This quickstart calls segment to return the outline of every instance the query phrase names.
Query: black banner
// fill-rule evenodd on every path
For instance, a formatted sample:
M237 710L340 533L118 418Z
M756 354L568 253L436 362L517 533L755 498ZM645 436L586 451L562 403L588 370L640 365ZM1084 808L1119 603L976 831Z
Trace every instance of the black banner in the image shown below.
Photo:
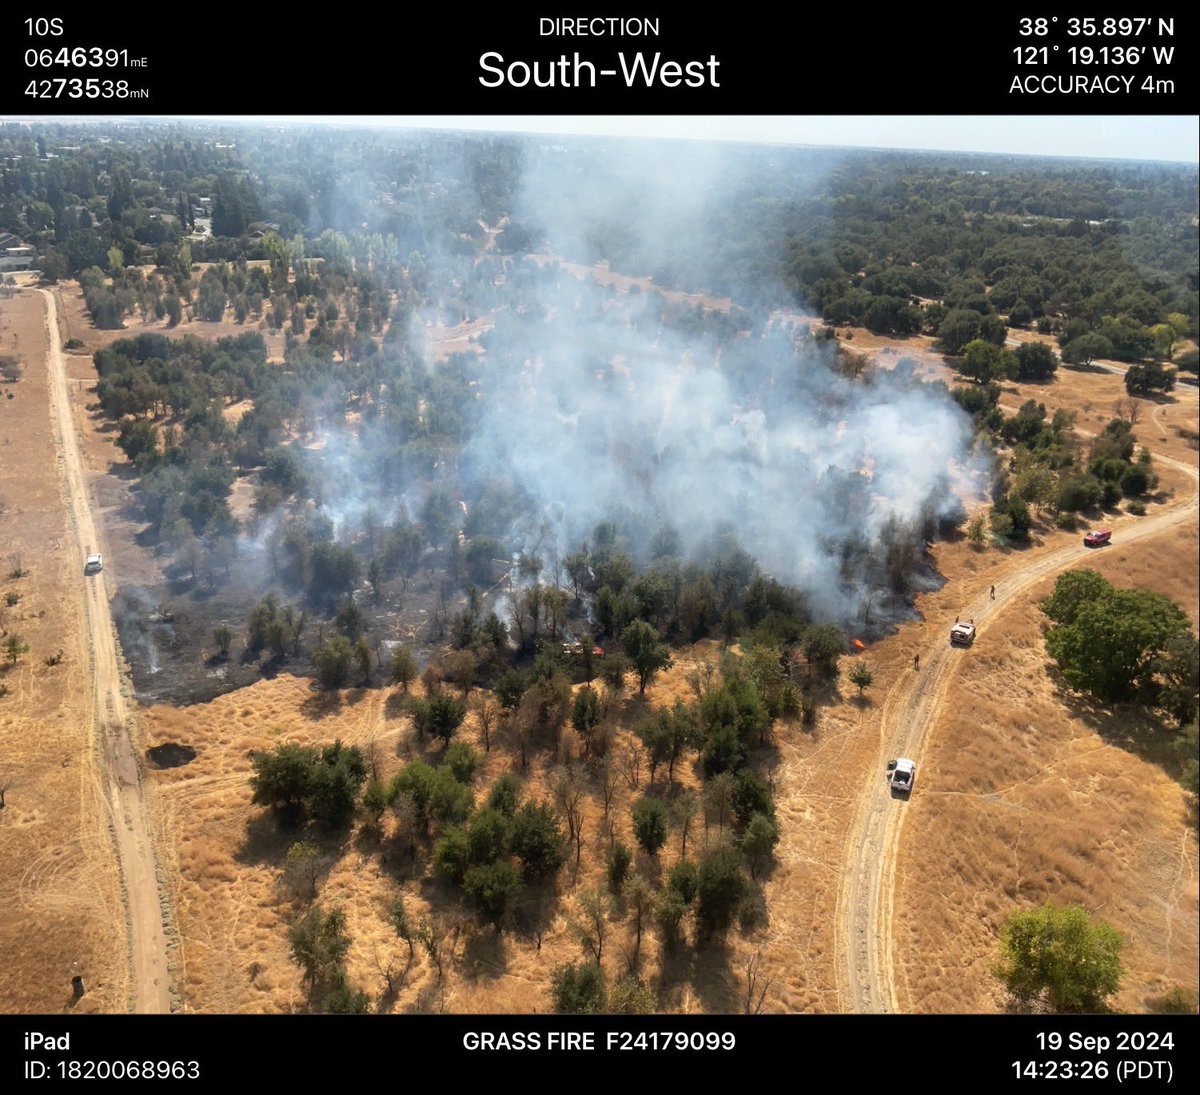
M840 1076L857 1084L965 1084L987 1091L1035 1089L1062 1081L1095 1089L1132 1084L1138 1090L1194 1087L1197 1017L1099 1016L920 1017L906 1016L717 1016L599 1017L514 1016L238 1017L209 1016L0 1018L0 1080L6 1089L81 1081L133 1084L250 1084L310 1091L325 1083L368 1082L382 1073L400 1084L417 1068L462 1080L486 1074L491 1079L528 1076L706 1079L760 1077L770 1084L787 1075L804 1087Z
M433 7L408 22L400 9L387 27L368 25L377 15L301 19L248 11L244 18L187 7L114 13L100 6L64 13L51 7L11 11L0 18L0 113L4 115L118 115L647 114L1189 114L1196 111L1191 17L1160 8L1122 12L1035 7L963 16L896 6L870 12L838 6L774 9L732 6L715 17L687 8L621 9L504 5L478 13Z

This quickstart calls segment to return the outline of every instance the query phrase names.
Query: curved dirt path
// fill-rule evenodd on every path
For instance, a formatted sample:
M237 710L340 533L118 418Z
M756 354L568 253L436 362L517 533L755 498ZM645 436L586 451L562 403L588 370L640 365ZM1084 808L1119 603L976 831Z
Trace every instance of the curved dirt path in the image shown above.
M76 541L82 595L85 601L92 682L94 723L99 739L103 783L122 875L133 976L132 1007L137 1013L165 1013L170 1011L167 948L154 853L141 782L141 771L130 733L130 720L122 690L116 640L103 572L84 578L83 564L86 554L100 550L101 542L94 523L70 404L55 298L49 290L38 290L45 299L49 344L48 367L51 414L63 468L65 490Z
M894 1013L898 1006L892 957L893 901L897 856L906 811L903 799L893 797L885 775L887 761L900 755L916 759L918 771L914 794L921 794L921 753L929 727L934 724L959 662L945 635L920 651L920 670L907 672L891 689L881 711L878 749L874 769L878 776L868 793L862 794L848 837L844 861L848 866L839 890L835 926L839 1011L855 1013ZM977 642L986 642L989 621L1001 613L1010 600L1044 578L1087 560L1079 541L1030 560L1014 580L1005 581L994 602L986 592L964 607L962 616L977 623ZM1157 454L1154 459L1184 472L1194 483L1191 497L1152 517L1120 519L1114 523L1122 545L1155 535L1178 524L1195 523L1200 505L1200 475L1194 467Z

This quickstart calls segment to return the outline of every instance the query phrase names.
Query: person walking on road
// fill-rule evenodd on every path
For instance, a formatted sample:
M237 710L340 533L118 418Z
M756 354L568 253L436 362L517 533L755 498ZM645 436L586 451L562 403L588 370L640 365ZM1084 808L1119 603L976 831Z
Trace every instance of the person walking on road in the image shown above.
M919 653L914 655L913 666L913 671L919 671L920 665L920 657Z
M993 584L990 588L990 599L994 601L995 599L995 585Z

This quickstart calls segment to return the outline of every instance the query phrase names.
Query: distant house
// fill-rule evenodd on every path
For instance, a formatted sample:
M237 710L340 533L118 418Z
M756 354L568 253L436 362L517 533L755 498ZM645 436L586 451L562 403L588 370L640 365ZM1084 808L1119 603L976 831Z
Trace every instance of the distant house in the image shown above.
M0 232L0 273L5 273L31 269L36 253L34 248L23 243L21 239L9 232Z

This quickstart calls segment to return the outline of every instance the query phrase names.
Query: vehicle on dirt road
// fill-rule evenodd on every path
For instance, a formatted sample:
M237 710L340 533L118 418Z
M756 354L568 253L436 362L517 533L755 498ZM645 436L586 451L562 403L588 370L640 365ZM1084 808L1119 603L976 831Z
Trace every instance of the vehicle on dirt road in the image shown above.
M891 788L895 791L906 794L911 792L915 778L915 763L910 759L901 757L889 763L889 780Z
M975 640L976 628L973 620L965 622L956 622L950 633L950 640L953 645L971 646Z
M1090 547L1097 547L1106 545L1110 543L1112 534L1110 529L1088 531L1083 540L1084 545Z
M99 552L87 555L85 563L85 574L89 575L97 573L103 569L102 556Z

